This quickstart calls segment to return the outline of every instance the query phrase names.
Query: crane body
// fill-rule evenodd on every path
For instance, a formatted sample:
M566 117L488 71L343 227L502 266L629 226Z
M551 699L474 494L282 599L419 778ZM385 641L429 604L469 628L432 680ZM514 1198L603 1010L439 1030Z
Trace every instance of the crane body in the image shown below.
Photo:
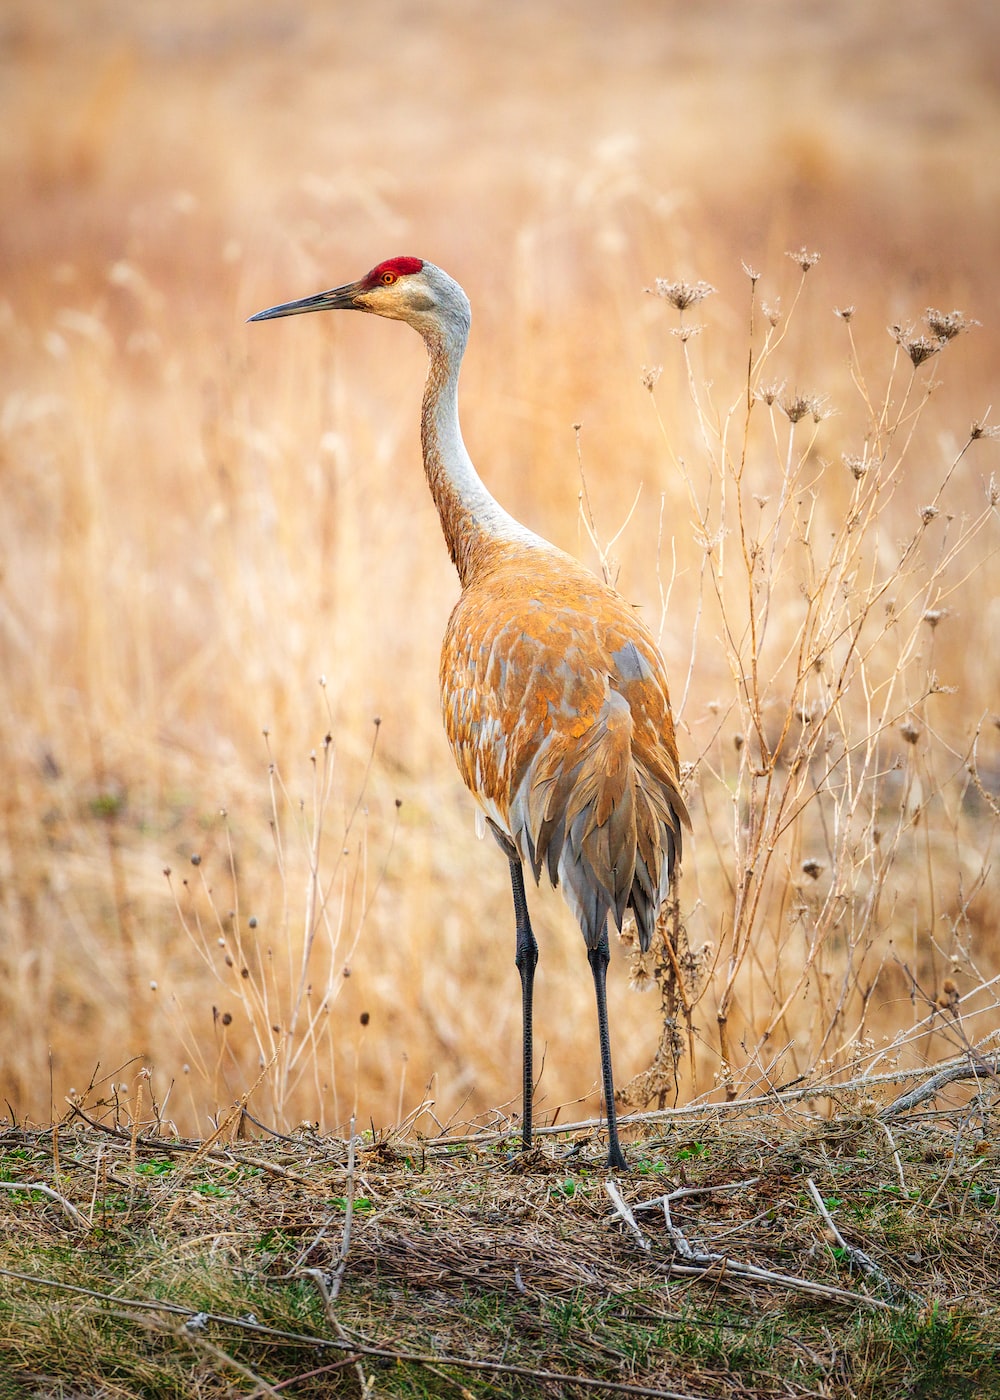
M611 1167L625 1169L617 1128L606 999L609 914L620 929L629 909L634 914L641 948L648 948L681 851L681 827L690 823L680 791L677 752L664 665L652 633L620 595L568 555L526 528L505 511L482 484L463 442L458 415L458 376L470 326L469 303L460 286L440 269L417 258L396 258L379 264L359 282L260 312L251 321L326 309L357 309L408 322L423 335L430 356L420 423L425 472L462 590L447 627L441 654L440 687L445 729L460 772L509 862L515 911L515 960L521 977L523 1028L523 1147L531 1147L533 1075L532 998L538 951L528 912L522 867L560 887L582 930L594 981Z

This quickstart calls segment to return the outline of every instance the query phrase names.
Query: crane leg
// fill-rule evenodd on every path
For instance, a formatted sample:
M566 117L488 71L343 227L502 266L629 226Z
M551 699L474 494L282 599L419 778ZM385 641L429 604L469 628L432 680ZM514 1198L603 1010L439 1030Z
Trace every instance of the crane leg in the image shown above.
M609 1140L608 1167L617 1170L627 1170L627 1163L621 1148L618 1137L611 1056L606 993L606 976L610 955L606 926L596 947L588 949L588 957L593 975L597 1005L603 1088Z
M530 1150L532 1135L533 1053L532 1027L533 1023L533 988L534 974L538 959L538 947L530 925L521 860L510 859L510 866L516 925L516 952L515 961L520 975L522 991L523 1071L522 1151Z

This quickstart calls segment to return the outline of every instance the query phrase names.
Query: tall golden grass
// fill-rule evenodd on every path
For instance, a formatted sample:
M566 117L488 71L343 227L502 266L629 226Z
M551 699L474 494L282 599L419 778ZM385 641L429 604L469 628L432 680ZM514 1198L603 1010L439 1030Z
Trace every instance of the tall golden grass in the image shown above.
M674 685L695 821L667 949L645 970L660 995L636 996L618 959L611 1008L618 1076L637 1103L937 1054L996 1027L997 663L996 442L968 437L995 400L998 186L989 10L903 15L890 3L847 6L825 21L789 3L702 9L634 2L609 19L596 2L517 12L486 4L356 7L175 4L86 10L38 0L5 11L0 429L3 477L0 1089L16 1115L59 1116L66 1096L134 1096L144 1066L161 1115L192 1133L251 1088L250 1111L275 1125L420 1117L422 1128L492 1110L516 1093L519 1026L506 868L474 825L438 725L436 651L456 589L419 468L417 419L424 351L412 333L357 316L244 327L253 310L357 276L380 257L410 251L446 266L470 291L476 321L462 389L466 437L488 483L515 514L598 568L608 540L619 587L659 626ZM597 1072L590 981L578 934L556 894L533 898L542 946L537 1023L546 1049L541 1108L593 1095ZM915 328L928 305L983 321L918 367L886 327ZM655 278L711 282L719 291L684 315L705 325L687 341ZM781 405L796 395L819 400L794 425ZM824 255L806 274L783 254L803 247Z

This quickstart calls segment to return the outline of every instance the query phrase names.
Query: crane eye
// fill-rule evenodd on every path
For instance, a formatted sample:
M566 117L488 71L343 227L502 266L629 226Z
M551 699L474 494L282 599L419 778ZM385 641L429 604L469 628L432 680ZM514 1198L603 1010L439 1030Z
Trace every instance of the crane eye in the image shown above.
M383 285L390 286L394 284L397 280L397 274L392 271L389 270L382 272L380 280Z

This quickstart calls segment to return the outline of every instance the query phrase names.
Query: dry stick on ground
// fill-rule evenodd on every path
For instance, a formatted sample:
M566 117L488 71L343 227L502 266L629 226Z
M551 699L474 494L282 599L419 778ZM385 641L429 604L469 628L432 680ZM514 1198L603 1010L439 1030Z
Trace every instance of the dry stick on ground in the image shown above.
M983 1058L973 1062L967 1058L948 1064L923 1083L899 1097L890 1105L879 1112L878 1119L887 1121L934 1097L940 1089L953 1082L963 1080L996 1077L1000 1068L1000 1057L994 1056L992 1061Z
M777 1089L754 1097L715 1103L694 1102L684 1106L623 1115L619 1119L620 1126L666 1124L689 1119L739 1115L748 1110L786 1106L816 1098L838 1099L857 1091L869 1092L874 1086L908 1081L926 1076L929 1068L925 1067L888 1071L873 1075L864 1075L833 1085L814 1083L788 1090ZM959 1059L948 1062L931 1079L878 1114L879 1118L888 1119L932 1095L947 1082L974 1076L964 1055ZM484 1145L503 1140L514 1132L490 1130L428 1139L424 1147L446 1150L461 1144ZM603 1120L592 1119L568 1123L536 1125L534 1132L539 1135L554 1135L598 1131ZM1000 1055L994 1055L992 1061L984 1056L982 1062L994 1073L1000 1073Z
M762 1283L895 1312L899 1306L877 1298L733 1260L724 1254L693 1248L671 1217L670 1203L686 1197L744 1188L755 1183L755 1179L709 1187L683 1187L628 1209L612 1181L605 1184L613 1204L644 1250L651 1251L634 1218L634 1212L659 1207L663 1209L666 1225L677 1254L684 1260L683 1264L654 1262L654 1267L669 1275L738 1279L753 1283Z
M846 1242L833 1220L832 1216L812 1178L808 1178L806 1184L815 1205L833 1236L839 1248L843 1250L851 1265L860 1269L865 1275L879 1283L892 1298L902 1297L906 1302L921 1306L924 1300L917 1294L899 1285L886 1274L865 1251Z
M42 1183L29 1183L0 1181L0 1189L16 1192L34 1192L42 1194L60 1205L72 1222L88 1234L93 1227L73 1204L58 1192Z
M336 1315L335 1306L344 1277L350 1245L355 1185L355 1117L352 1113L348 1149L346 1200L343 1234L337 1263L330 1273L317 1268L305 1268L298 1271L313 1280L319 1290L327 1319L340 1339L348 1344L351 1340ZM367 1400L374 1391L374 1379L365 1377L361 1361L355 1358L355 1367L361 1386L362 1400ZM303 1260L325 1232L330 1221L329 1217L316 1237L299 1257L297 1265Z
M197 1329L211 1322L277 1341L283 1341L314 1349L345 1351L398 1363L405 1363L429 1367L452 1367L497 1375L509 1375L535 1382L663 1400L705 1400L690 1393L548 1371L510 1363L471 1359L444 1353L435 1355L379 1346L353 1339L342 1340L286 1331L241 1318L199 1311L160 1300L128 1299L84 1287L0 1267L0 1276L34 1285L68 1292L117 1305L112 1315L134 1322L134 1318L126 1309L162 1312L192 1320ZM851 1299L857 1295L841 1294Z
M356 1119L352 1114L348 1144L347 1170L343 1236L337 1262L333 1269L324 1275L331 1290L334 1301L339 1293L350 1247L356 1178L355 1152L356 1148L355 1126ZM336 1217L335 1213L330 1213L318 1231L299 1253L285 1277L290 1278L300 1271L312 1274L314 1270L300 1270L304 1261L325 1236L330 1225Z

